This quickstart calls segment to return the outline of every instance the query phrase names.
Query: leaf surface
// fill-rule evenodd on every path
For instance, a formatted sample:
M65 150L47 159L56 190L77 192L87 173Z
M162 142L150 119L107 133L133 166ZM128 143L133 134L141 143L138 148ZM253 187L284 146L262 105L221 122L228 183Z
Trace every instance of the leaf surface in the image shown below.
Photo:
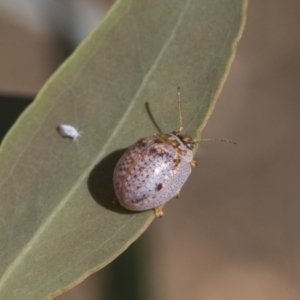
M148 101L153 118L164 133L179 129L176 87L180 84L182 92L183 119L185 132L193 137L198 136L212 110L214 103L227 74L244 21L245 1L241 0L123 0L116 3L105 19L47 82L32 105L24 112L2 143L0 151L0 299L45 299L73 286L95 271L105 266L129 246L147 227L153 221L153 212L132 213L110 203L114 195L112 181L113 169L123 150L140 138L158 132L147 111L146 105ZM61 124L70 124L83 133L76 143L61 137L55 128Z

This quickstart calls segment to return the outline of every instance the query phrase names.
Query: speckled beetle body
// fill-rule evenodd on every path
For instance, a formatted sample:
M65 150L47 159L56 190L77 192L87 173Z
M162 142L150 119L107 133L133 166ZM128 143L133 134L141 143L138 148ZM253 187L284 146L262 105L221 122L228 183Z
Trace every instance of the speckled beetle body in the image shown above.
M181 188L191 173L191 165L194 164L192 150L175 134L180 134L180 136L188 137L189 141L193 141L188 136L175 132L171 134L162 134L144 138L141 139L126 151L119 161L114 172L114 184L116 195L120 204L129 210L140 211L146 210L160 206L179 194Z
M182 133L182 127L180 101L180 92L178 87L178 92L180 119L180 130L167 134L159 134L140 139L123 154L116 166L113 178L115 192L118 202L124 207L129 210L138 211L142 211L154 208L157 217L161 217L163 213L160 207L162 205L174 197L178 197L180 190L191 173L192 167L196 166L196 162L193 159L193 155L192 150L196 142L187 135Z

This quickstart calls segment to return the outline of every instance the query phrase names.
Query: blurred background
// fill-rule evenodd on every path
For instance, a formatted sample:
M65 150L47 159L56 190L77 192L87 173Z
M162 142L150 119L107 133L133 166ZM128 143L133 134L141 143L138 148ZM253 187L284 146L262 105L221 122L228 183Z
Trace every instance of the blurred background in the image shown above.
M231 144L202 142L196 155L198 166L182 190L181 197L165 206L163 218L155 221L141 238L111 264L68 292L55 299L60 300L120 300L148 300L152 299L161 300L230 300L234 299L253 300L300 299L300 138L299 134L300 122L300 17L300 2L292 0L253 0L249 3L246 27L227 81L214 111L203 133L203 138L227 138L238 142L236 146ZM0 94L25 98L21 100L14 99L22 110L60 64L99 21L114 2L109 0L0 0L0 66ZM6 99L0 101L0 109L3 113ZM4 128L4 121L0 119L0 125Z

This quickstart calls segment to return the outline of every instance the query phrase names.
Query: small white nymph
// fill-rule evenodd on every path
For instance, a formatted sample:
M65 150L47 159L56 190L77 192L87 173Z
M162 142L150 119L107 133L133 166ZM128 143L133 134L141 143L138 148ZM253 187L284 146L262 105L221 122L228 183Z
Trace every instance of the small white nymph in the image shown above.
M58 130L59 134L63 137L71 138L74 141L76 141L78 137L80 137L82 132L78 132L78 130L74 127L70 125L62 124L58 126Z

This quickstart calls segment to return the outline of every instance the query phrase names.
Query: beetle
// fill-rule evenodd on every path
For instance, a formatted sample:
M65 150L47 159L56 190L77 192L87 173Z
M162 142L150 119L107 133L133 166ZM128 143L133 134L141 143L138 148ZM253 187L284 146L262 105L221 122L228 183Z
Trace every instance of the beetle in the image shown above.
M191 173L193 167L197 165L193 157L193 149L195 145L200 140L195 140L183 132L182 114L181 107L180 86L177 90L180 127L178 131L174 131L169 134L154 134L153 136L142 138L130 147L126 151L119 160L115 168L113 178L114 188L117 200L122 206L129 210L136 211L141 211L154 209L156 217L162 217L163 213L161 206L171 199L179 196L182 187Z

